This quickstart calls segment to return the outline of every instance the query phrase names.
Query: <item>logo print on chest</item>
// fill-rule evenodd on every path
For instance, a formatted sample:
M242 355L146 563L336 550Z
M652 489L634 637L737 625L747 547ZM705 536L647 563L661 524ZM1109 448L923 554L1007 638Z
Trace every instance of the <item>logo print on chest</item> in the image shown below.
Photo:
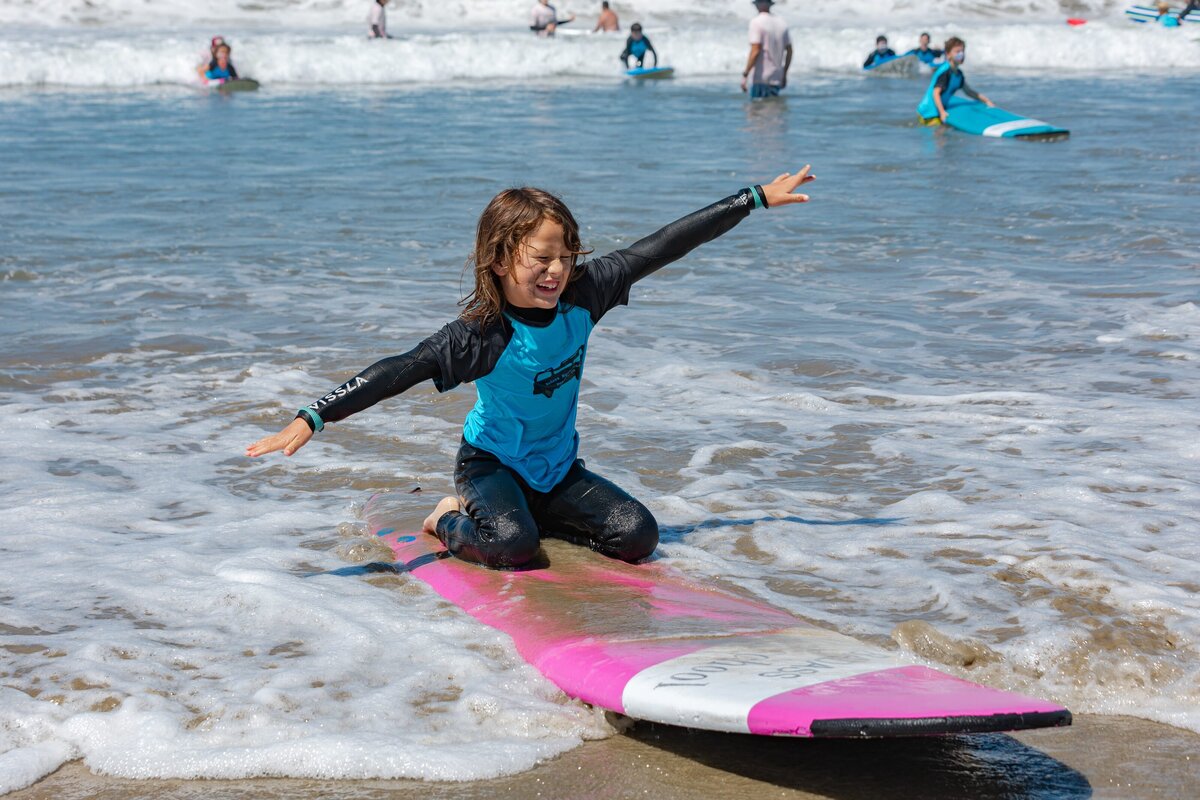
M537 373L534 379L533 393L543 395L548 398L552 397L556 390L573 379L577 379L581 377L585 349L586 345L581 345L575 353L556 367L546 369Z

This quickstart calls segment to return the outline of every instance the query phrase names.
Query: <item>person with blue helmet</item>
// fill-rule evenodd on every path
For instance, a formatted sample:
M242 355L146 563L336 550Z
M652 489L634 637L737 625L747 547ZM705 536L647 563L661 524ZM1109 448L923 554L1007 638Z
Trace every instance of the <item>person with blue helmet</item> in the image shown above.
M946 104L950 97L960 91L968 97L984 103L990 107L995 106L986 96L975 91L967 85L961 66L965 59L965 42L957 37L950 37L944 45L946 60L933 74L926 92L917 109L922 122L927 125L936 125L944 123L947 117Z

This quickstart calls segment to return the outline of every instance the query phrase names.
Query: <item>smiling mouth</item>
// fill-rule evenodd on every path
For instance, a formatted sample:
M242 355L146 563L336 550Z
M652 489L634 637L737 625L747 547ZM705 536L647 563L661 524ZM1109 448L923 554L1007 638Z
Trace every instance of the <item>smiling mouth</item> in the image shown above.
M552 293L558 290L559 283L555 281L549 282L542 282L535 284L538 291L546 293Z

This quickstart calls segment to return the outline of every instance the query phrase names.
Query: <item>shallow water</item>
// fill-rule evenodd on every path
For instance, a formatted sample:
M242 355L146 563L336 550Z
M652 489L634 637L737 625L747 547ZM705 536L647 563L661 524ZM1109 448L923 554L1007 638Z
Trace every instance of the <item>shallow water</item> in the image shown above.
M593 338L579 423L584 458L647 502L663 524L662 558L698 578L733 583L819 624L894 647L891 637L972 679L1055 699L1077 711L1136 715L1200 731L1196 438L1200 312L1197 304L1199 147L1180 133L1200 124L1190 79L1160 80L1148 105L1144 84L1132 80L973 74L973 81L999 103L1072 129L1066 143L997 141L915 127L916 82L827 75L808 79L781 102L747 104L730 84L698 79L642 86L601 82L346 91L282 88L223 98L171 87L126 92L10 91L0 95L0 399L6 420L0 454L8 510L0 524L0 787L21 786L71 756L117 776L479 777L513 772L610 730L600 715L565 701L496 635L399 577L302 576L375 556L355 515L374 490L411 490L413 526L445 489L470 386L441 397L427 386L329 429L293 459L245 460L241 449L337 382L380 357L404 351L453 316L475 218L491 194L509 184L544 185L566 198L598 253L620 246L697 207L809 161L818 175L809 206L758 212L727 236L634 288L629 308L613 311Z

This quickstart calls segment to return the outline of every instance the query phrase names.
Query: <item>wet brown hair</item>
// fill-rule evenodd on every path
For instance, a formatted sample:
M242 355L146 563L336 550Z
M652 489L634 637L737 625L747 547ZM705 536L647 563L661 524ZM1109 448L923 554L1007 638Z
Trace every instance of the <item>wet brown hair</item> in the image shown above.
M509 188L496 195L483 210L477 225L475 247L466 265L474 274L474 290L459 302L463 308L461 318L468 321L477 321L485 325L498 320L506 305L500 277L492 270L495 265L511 266L515 264L520 245L548 218L562 226L564 242L572 254L572 270L567 284L572 283L583 273L575 263L575 257L592 252L582 248L577 222L563 201L546 191L532 187Z
M945 41L943 50L947 55L950 50L957 46L963 46L965 49L965 42L961 39L957 37L951 37Z

